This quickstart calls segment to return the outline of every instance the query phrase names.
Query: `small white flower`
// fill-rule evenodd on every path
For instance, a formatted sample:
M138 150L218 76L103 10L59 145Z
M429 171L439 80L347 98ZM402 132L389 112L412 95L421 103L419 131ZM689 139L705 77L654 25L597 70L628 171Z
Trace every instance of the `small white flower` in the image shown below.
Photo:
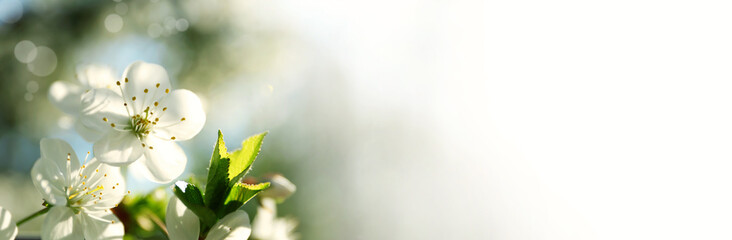
M262 240L292 240L300 238L294 231L298 224L297 220L290 218L281 218L277 217L276 200L272 198L260 198L261 205L258 208L256 216L254 218L253 223L252 235L253 239Z
M46 202L53 205L49 211L42 226L42 239L121 239L124 234L123 225L110 209L116 206L128 192L125 191L125 185L119 168L104 164L93 158L83 165L79 163L77 156L69 144L63 140L55 139L42 139L40 143L41 147L41 157L34 165L31 171L32 181Z
M2 207L0 207L0 239L14 239L17 234L18 230L17 229L16 222L11 219L12 217L10 212Z
M195 240L199 239L200 231L199 222L199 218L180 201L177 197L173 196L170 200L166 212L166 226L169 235L169 239L182 240ZM206 236L205 240L235 240L248 239L251 233L251 227L248 215L244 210L237 210L225 216L213 225Z
M143 62L135 62L126 68L123 79L114 83L119 91L102 88L91 90L81 96L82 122L86 127L105 133L103 137L93 144L95 156L102 162L119 166L130 164L132 170L143 175L150 180L159 183L167 183L181 175L187 163L186 155L175 141L190 139L199 133L205 122L205 114L199 98L192 92L184 89L172 90L167 73L162 66Z
M76 75L77 82L71 82L59 81L55 82L50 86L48 94L50 102L62 111L74 117L79 116L81 109L81 95L86 92L93 89L104 88L119 92L115 84L117 80L116 73L110 68L106 66L96 65L84 65L77 68ZM86 140L92 142L97 140L102 136L102 132L88 128L76 121L75 128L80 135Z

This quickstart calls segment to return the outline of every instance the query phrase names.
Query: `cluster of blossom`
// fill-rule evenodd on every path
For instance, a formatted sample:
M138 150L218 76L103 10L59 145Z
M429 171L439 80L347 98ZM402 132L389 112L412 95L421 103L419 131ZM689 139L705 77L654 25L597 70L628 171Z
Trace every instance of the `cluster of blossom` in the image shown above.
M205 115L200 99L192 92L184 89L172 90L167 73L162 66L143 62L135 62L127 67L122 77L118 78L110 68L93 65L81 67L77 72L78 83L55 82L49 90L49 100L62 111L75 117L75 130L86 140L93 143L93 158L89 159L90 152L80 161L70 144L60 139L42 139L40 143L41 156L32 167L31 174L32 181L43 199L45 208L34 214L17 222L13 221L9 210L0 207L0 239L14 239L18 232L17 226L42 214L47 214L41 229L41 239L122 239L125 233L123 224L112 211L128 193L120 167L127 167L156 183L169 183L183 174L187 161L186 155L176 141L191 139L201 131L205 122ZM200 219L174 195L169 202L166 214L167 233L171 239L200 239L203 235L207 239L248 239L253 232L247 215L243 210L236 210L216 219L215 224L204 233L199 232ZM275 218L274 199L282 200L294 192L295 186L282 176L276 175L264 179L273 186L260 194L261 206L255 218L254 239L294 239L292 231L297 222ZM247 201L267 186L251 193Z

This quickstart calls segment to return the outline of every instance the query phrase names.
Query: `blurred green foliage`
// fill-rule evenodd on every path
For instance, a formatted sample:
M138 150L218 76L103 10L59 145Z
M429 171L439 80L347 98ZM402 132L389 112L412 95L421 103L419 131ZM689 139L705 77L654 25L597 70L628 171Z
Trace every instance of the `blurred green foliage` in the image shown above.
M139 194L126 197L113 211L124 224L125 228L125 239L167 239L167 236L163 229L165 225L164 221L166 208L168 203L168 198L163 188L159 188L147 194Z

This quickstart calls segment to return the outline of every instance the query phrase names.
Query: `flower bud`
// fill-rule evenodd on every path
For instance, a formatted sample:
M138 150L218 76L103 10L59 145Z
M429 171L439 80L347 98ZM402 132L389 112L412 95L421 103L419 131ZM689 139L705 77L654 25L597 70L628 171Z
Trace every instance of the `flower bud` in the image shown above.
M283 201L291 195L296 191L296 186L291 182L283 176L279 174L272 174L262 178L263 182L270 182L270 187L259 194L260 197L265 198L271 198L275 199L279 202Z

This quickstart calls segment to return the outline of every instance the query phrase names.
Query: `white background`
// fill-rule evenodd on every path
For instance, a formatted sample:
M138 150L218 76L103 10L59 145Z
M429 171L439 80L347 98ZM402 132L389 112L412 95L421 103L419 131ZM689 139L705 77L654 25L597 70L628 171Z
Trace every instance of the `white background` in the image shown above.
M732 13L732 5L725 1L366 1L361 3L326 0L300 2L277 0L266 10L279 9L276 13L261 11L289 26L342 69L357 110L356 128L363 127L360 151L351 153L349 179L357 191L349 196L359 225L348 230L358 239L732 239L732 150ZM367 126L397 118L400 127L377 132Z

